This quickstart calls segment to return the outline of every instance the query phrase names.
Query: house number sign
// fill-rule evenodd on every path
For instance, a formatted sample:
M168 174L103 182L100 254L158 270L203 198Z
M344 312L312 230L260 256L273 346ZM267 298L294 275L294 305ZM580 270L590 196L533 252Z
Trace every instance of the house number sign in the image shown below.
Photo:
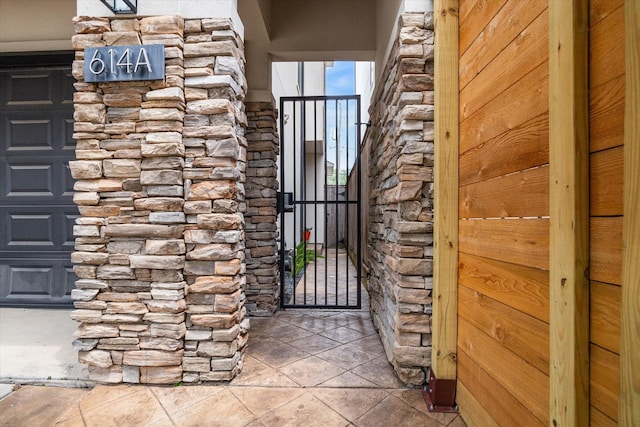
M164 45L136 45L132 46L114 46L94 48L84 48L84 82L101 82L147 80L161 80L165 78L164 55Z

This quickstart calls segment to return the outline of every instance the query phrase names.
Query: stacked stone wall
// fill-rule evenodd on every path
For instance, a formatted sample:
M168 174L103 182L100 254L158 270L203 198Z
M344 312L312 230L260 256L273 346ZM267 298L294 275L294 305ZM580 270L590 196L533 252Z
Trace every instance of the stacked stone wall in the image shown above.
M77 56L72 68L76 80L74 137L77 141L76 160L69 163L72 175L76 180L74 200L81 211L74 228L76 251L71 256L78 279L72 295L76 309L71 316L80 323L74 343L79 352L79 360L88 365L91 380L102 382L165 383L229 380L240 370L249 329L244 306L245 265L244 260L244 181L246 166L245 116L243 102L245 90L243 42L234 31L230 19L184 19L173 16L136 19L75 17L73 44ZM140 44L164 44L166 78L162 81L91 83L83 82L84 47Z
M431 355L431 333L433 230L433 20L432 13L409 13L401 15L397 38L380 81L385 83L377 92L370 109L372 126L368 131L365 143L369 148L370 157L369 184L371 189L369 204L370 225L368 236L370 277L368 281L373 321L380 334L389 360L402 380L407 384L419 385L424 382Z
M246 188L247 210L245 214L247 246L246 252L247 282L245 291L247 298L247 311L254 316L269 316L278 309L279 299L279 275L276 236L277 229L276 192L278 187L277 176L277 158L279 147L279 141L277 131L277 112L271 102L248 102L246 106L248 121L246 136L248 141L247 154L247 181Z

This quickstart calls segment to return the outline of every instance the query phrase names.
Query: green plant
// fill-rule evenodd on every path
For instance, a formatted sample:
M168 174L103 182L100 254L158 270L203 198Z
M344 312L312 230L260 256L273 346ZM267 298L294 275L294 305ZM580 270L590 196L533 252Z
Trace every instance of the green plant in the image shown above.
M305 241L301 241L295 248L294 252L293 275L295 277L304 269L307 264L319 258L324 258L323 256L318 254L315 250L307 249L306 244L308 243Z

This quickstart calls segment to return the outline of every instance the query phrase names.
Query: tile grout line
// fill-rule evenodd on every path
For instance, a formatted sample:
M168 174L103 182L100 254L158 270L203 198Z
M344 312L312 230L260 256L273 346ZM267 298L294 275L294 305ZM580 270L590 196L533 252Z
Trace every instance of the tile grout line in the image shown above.
M373 388L370 390L375 390L380 391L386 393L383 397L374 404L370 409L353 420L354 421L347 420L349 423L349 425L354 425L353 423L359 418L363 416L368 412L374 408L381 402L393 393L391 391L395 389L377 388ZM321 397L314 394L315 397L324 403L328 406L331 404L329 402L325 402ZM343 418L345 418L344 415Z
M260 416L259 416L249 409L241 398L236 395L233 391L234 390L230 390L230 391L234 396L249 412L253 414L256 419L251 422L252 423L256 421L258 421L265 415L274 411L274 409L278 409L288 404L299 397L300 397L300 395L293 398L280 405L273 408L272 408ZM289 388L296 389L298 388L286 387L281 387L284 388ZM253 388L257 388L258 387L252 386L249 387Z
M351 425L353 423L340 413L329 406L329 404L324 402L321 398L317 396L311 391L308 393L315 399L316 399L322 404L330 410L334 412L348 423L347 425Z
M151 388L147 386L146 387L154 397L169 419L172 424L172 425L176 426L176 424L174 420L173 419L152 388Z
M259 416L249 409L242 399L239 398L234 392L232 387L226 386L225 387L238 402L250 413L251 413L254 418L254 419L244 425L249 425L254 422L259 421Z
M100 404L89 409L86 411L89 412L101 408L109 404L128 396L130 396L139 392L139 390L133 390L129 392L119 396L113 398L105 402L101 402ZM108 388L112 387L112 385L103 384L99 384L91 390L79 403L80 405L84 401L86 397L90 396L94 391L101 387ZM135 385L126 385L127 388L136 389ZM113 388L122 387L122 385L117 385ZM82 414L82 407L81 412Z
M84 427L88 427L87 420L86 422L84 414L80 406L80 402L78 402L78 409L80 413L81 421L82 419L83 425Z

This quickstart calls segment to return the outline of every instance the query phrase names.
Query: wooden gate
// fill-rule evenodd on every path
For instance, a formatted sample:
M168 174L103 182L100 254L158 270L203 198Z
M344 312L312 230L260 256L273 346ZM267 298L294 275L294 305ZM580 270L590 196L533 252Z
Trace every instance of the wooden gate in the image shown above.
M559 325L550 316L554 303L550 297L550 260L550 220L558 221L549 206L552 201L550 175L550 106L549 1L489 1L459 0L459 133L459 237L457 401L466 420L472 424L525 425L550 425L552 387L558 388L558 377L552 379L550 349L564 344L557 341ZM589 334L589 349L574 359L577 364L588 362L588 384L576 384L574 389L554 392L571 396L588 395L590 425L615 425L618 421L622 253L625 73L624 0L589 1L588 125L589 129L589 225L588 230L590 287L589 326L578 325L577 332L568 332L567 343L573 334ZM578 402L579 412L587 412Z

